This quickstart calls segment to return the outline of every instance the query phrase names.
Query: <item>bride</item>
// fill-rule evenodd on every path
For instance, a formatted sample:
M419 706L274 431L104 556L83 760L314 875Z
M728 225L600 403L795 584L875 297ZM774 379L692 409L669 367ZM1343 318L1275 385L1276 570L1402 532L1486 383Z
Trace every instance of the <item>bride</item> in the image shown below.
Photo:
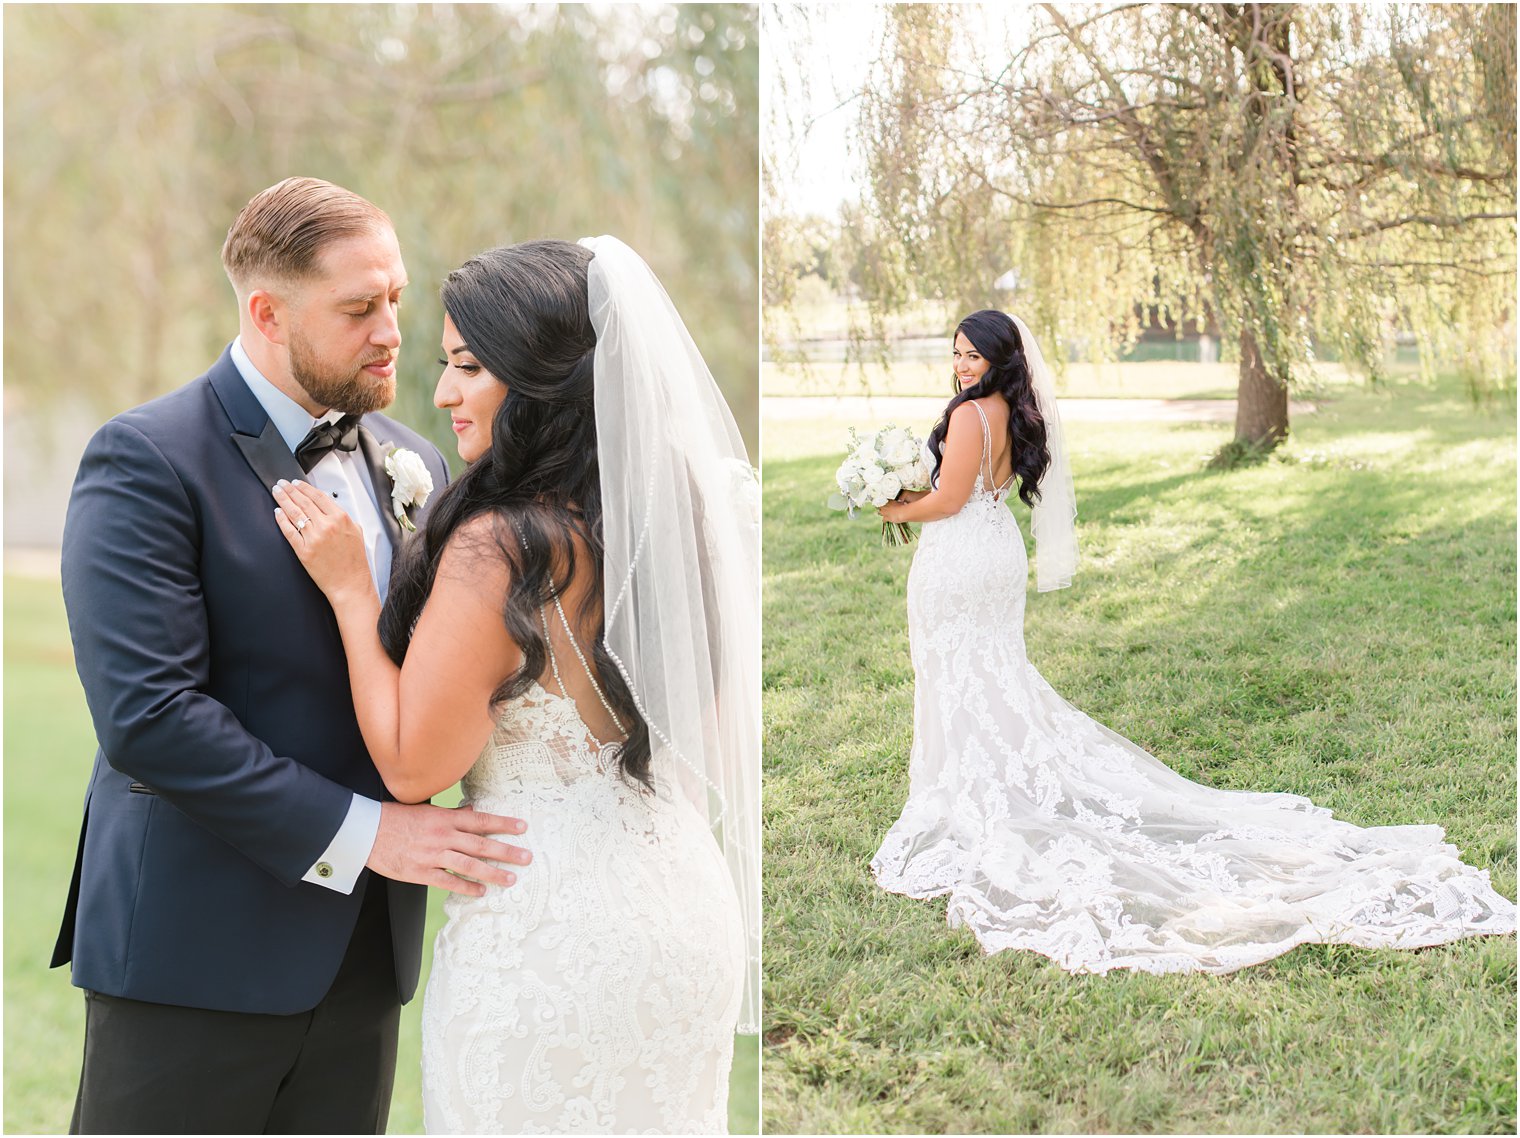
M990 309L969 315L957 328L953 352L958 388L925 446L935 488L880 508L887 522L924 522L906 590L916 694L908 801L870 865L881 888L914 897L948 895L948 923L969 926L987 952L1024 948L1046 955L1067 971L1231 972L1311 942L1413 948L1515 929L1515 905L1491 888L1487 872L1465 865L1433 824L1357 828L1297 795L1216 790L1190 782L1064 701L1029 662L1022 639L1027 563L1023 539L1004 498L1013 486L1032 510L1040 592L1068 586L1076 564L1074 492L1048 366L1023 322Z
M424 1117L428 1132L724 1132L734 1030L756 1031L758 987L758 521L752 508L753 477L729 411L664 291L639 256L612 237L579 242L536 241L480 253L447 277L438 406L448 409L467 470L438 496L425 530L404 547L382 612L354 523L324 496L299 481L276 488L281 530L331 604L343 638L360 726L375 764L397 800L416 803L461 781L468 805L524 820L532 860L509 885L479 883L447 899L422 1013Z

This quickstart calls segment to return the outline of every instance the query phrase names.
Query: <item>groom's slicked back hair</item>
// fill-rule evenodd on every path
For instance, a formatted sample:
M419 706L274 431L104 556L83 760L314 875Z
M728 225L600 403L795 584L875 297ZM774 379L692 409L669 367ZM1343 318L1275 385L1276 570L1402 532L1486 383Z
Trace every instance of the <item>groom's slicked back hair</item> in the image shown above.
M236 291L242 295L253 288L298 281L314 274L322 251L334 242L394 227L385 211L353 192L319 179L293 176L256 194L241 210L229 230L222 251L222 263Z

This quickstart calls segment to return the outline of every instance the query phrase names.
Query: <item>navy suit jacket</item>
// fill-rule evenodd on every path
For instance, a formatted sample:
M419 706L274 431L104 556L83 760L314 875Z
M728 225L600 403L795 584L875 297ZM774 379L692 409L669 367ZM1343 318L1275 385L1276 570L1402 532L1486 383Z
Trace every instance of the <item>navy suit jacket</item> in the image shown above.
M205 376L105 423L85 450L67 511L62 553L63 590L76 660L99 745L87 795L75 870L52 966L72 961L72 983L97 992L151 1002L229 1011L288 1014L312 1009L328 990L344 955L366 885L388 888L398 989L404 1002L415 992L420 965L426 889L362 873L351 896L300 880L336 835L355 793L389 800L357 727L339 631L332 612L277 528L270 486L305 475L225 350ZM362 419L360 449L391 541L400 542L383 463L392 444L422 455L440 491L448 471L436 446L381 414Z

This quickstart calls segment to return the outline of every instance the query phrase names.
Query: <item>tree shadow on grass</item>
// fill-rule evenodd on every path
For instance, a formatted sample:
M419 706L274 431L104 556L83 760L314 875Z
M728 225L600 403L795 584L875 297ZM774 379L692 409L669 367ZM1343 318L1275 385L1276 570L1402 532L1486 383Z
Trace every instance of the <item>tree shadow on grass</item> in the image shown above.
M1432 475L1390 453L1385 467L1333 461L1237 472L1175 471L1125 482L1118 463L1094 468L1081 502L1086 562L1077 588L1031 602L1027 624L1031 657L1063 695L1184 773L1212 785L1306 792L1360 824L1447 823L1470 863L1491 868L1502 891L1514 891L1514 532L1512 492L1471 472ZM767 731L777 745L767 776L790 807L782 828L814 851L797 861L789 849L767 875L767 916L778 915L778 979L774 1011L790 1048L863 1032L892 1054L925 1009L917 1047L951 1046L967 1032L998 1038L997 1006L1082 990L1087 1025L1139 1015L1125 1000L1183 1010L1180 1023L1238 1003L1248 1025L1260 1006L1292 1006L1300 990L1413 992L1431 983L1431 971L1460 973L1445 998L1472 999L1471 983L1493 990L1514 975L1514 943L1486 938L1409 954L1309 945L1227 979L1115 975L1085 986L1031 954L1004 953L983 962L970 934L944 929L944 906L881 894L864 865L904 797L913 700L902 597L910 555L886 550L820 506L833 464L821 457L766 464L767 625ZM1417 459L1491 436L1493 430L1435 419L1421 424ZM1157 670L1175 672L1176 706L1137 706L1126 685ZM886 1102L921 1075L883 1060L886 1079L874 1094ZM1092 1053L1100 1067L1110 1037L1054 1045ZM989 982L990 1012L964 987ZM1060 1076L1029 1071L1028 1085L1054 1087ZM808 945L825 942L837 950L810 964ZM1368 430L1411 430L1405 422L1372 424ZM849 615L848 636L834 635L840 613ZM1074 640L1102 650L1064 651ZM840 966L859 981L840 983Z

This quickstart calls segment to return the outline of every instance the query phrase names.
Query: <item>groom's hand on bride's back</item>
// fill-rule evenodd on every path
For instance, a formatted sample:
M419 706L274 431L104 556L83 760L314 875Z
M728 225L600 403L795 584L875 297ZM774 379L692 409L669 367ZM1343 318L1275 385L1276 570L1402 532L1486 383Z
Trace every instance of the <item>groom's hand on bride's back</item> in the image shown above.
M528 865L532 858L528 850L502 842L488 835L522 834L527 826L519 819L479 812L469 807L449 809L423 804L383 803L381 809L381 822L366 866L385 877L447 889L457 893L480 897L485 891L483 882L507 886L516 882L516 874L497 863Z

